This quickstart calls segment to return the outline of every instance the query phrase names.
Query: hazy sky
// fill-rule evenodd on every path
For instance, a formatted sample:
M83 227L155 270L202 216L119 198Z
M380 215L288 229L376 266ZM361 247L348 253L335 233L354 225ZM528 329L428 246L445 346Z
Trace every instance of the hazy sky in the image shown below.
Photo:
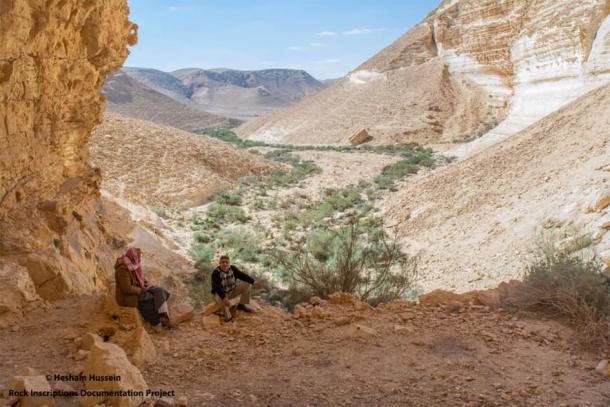
M129 0L132 20L140 25L140 42L133 50L126 66L148 67L169 71L185 67L246 69L283 68L304 69L316 77L322 79L342 76L378 52L420 21L439 4L441 0L179 0Z

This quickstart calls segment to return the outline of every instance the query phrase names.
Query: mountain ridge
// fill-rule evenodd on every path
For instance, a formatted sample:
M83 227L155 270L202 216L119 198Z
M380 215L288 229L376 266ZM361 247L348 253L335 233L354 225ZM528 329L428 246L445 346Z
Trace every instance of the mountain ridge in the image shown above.
M170 72L166 72L151 68L126 67L121 70L132 79L145 85L158 92L194 109L243 121L295 103L305 97L314 94L327 86L303 70L277 68L258 70L239 70L224 68L205 69L197 68L184 68Z

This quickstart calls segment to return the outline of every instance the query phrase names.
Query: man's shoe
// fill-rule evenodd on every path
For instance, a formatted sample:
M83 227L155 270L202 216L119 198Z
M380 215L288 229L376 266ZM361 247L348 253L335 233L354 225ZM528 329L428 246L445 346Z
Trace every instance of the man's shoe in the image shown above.
M251 308L244 304L238 304L237 307L240 310L247 313L251 313L254 311Z

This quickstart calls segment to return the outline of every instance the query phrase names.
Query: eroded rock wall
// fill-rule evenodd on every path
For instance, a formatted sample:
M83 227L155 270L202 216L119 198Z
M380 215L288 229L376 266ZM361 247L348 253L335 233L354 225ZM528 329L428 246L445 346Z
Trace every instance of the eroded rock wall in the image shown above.
M105 286L108 274L112 269L112 249L108 244L111 240L102 218L103 209L99 202L100 173L90 167L88 157L88 140L93 127L101 121L105 101L99 92L107 76L122 65L128 54L127 43L134 43L136 34L128 18L127 0L2 0L0 7L0 282L22 288L23 293L12 302L0 300L0 314L20 308L19 300L32 300L31 285L42 299L52 300L66 295L90 292Z

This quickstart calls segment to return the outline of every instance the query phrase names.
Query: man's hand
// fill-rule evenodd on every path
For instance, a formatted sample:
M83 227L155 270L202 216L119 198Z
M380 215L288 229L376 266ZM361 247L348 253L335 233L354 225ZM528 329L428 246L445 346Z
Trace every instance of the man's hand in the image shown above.
M229 298L227 297L225 297L223 301L223 302L226 307L230 307L231 303Z

